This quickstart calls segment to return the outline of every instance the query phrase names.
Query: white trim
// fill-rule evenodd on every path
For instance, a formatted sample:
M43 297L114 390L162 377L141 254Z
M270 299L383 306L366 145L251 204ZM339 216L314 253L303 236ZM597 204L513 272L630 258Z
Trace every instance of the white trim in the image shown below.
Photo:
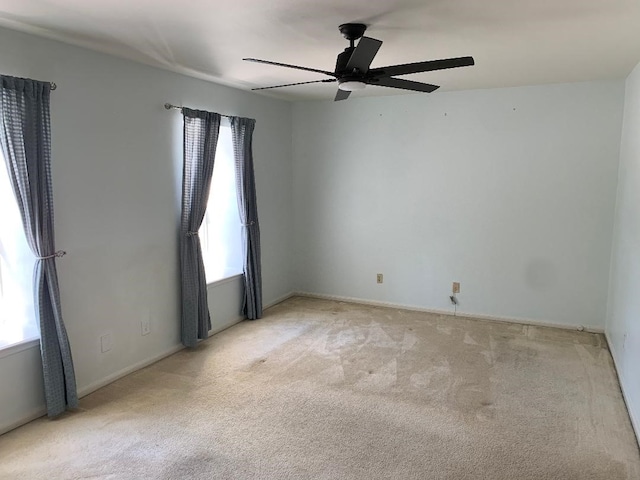
M606 340L613 362L615 373L616 371L617 378L625 405L627 411L631 422L632 428L634 432L639 446L640 446L640 426L639 419L635 417L634 412L629 408L630 404L629 399L626 393L624 386L616 360L617 354L616 356L615 351L613 348L613 343L609 341L606 331L604 336Z
M172 355L185 348L183 345L179 344L172 347L159 354L130 366L123 369L83 388L78 390L78 396L81 398L121 378L167 357ZM245 319L239 316L236 319L228 324L212 330L208 334L209 337L229 328L244 320ZM266 305L264 309L269 308L293 296L293 291ZM223 281L230 281L236 277L231 277Z
M140 369L144 368L185 348L182 344L174 345L163 352L150 358L146 359L124 368L116 372L90 384L78 390L78 394L79 398L84 397L109 384Z
M430 309L416 306L369 300L351 297L292 291L263 306L264 311L294 296L323 299L368 305L395 308L443 315L454 316L451 312L442 310ZM169 348L161 353L120 370L104 378L78 390L78 394L80 398L84 397L105 386L119 379L176 353L186 348L180 344ZM497 321L576 330L576 326L547 323L535 320L500 317L478 314L462 313L458 312L456 315L467 318L476 318ZM23 417L6 426L0 427L0 435L18 427L45 415L47 410L43 407L39 407ZM39 345L39 338L16 344L0 350L0 357L7 356ZM627 399L623 385L619 382L636 437L640 431L640 425L628 407ZM209 332L210 337L245 320L239 316L234 320L226 325ZM617 367L614 353L607 339L618 378L620 378ZM586 332L603 333L602 329L594 328L585 328ZM239 276L235 276L219 281L223 283L228 282Z
M31 338L33 339L24 340L17 343L10 344L6 346L0 346L0 358L2 358L10 356L31 348L39 347L40 338Z
M210 330L207 337L210 337L227 329L245 320L245 318L239 315L236 319L226 324L215 329ZM278 298L277 299L263 306L263 310L266 310L290 298L296 294L294 292L290 292Z
M127 375L152 364L185 348L183 345L176 345L155 356L127 367L106 377L78 390L78 397L82 398L107 385ZM23 417L13 422L7 426L0 427L0 434L2 434L19 427L45 415L46 415L46 407L41 406L31 412Z
M108 385L123 377L148 366L176 353L184 349L183 345L179 344L169 348L163 352L159 354L129 366L88 385L78 390L78 397L82 398L94 392L99 389ZM19 419L5 426L0 426L0 435L19 427L45 415L46 415L46 408L41 406ZM39 347L39 339L35 339L9 346L0 350L0 358L31 348ZM226 325L210 331L207 335L210 337L239 323L245 319L239 316L234 320ZM290 292L273 301L263 307L265 310L280 303L296 294L294 292ZM237 275L219 281L214 284L217 284L229 282L242 275Z
M236 318L228 323L217 328L213 329L208 332L208 337L210 337L227 329L243 321L245 317L237 316Z
M263 306L263 310L265 310L285 301L286 300L297 295L299 295L295 292L292 291L282 296Z
M80 398L81 398L119 379L136 371L146 367L176 353L185 348L181 343L169 348L163 352L148 359L138 362L87 386L77 391ZM209 337L229 328L245 319L239 316L235 320L226 325L210 331L208 335ZM295 294L291 292L286 295L275 300L262 308L266 309L289 298ZM229 282L232 279L224 279Z
M231 276L226 277L207 283L207 288L212 287L217 287L217 286L232 282L234 280L242 277L244 273L239 273Z
M359 298L304 292L297 292L293 295L303 297L323 299L367 305L394 308L450 316L455 316L510 323L556 328L571 330L583 330L590 333L604 333L604 329L597 327L583 326L546 322L537 320L522 318L495 316L491 315L461 312L454 313L450 311L426 308L413 305L400 304L396 303L363 299Z
M8 432L26 424L41 417L46 415L46 409L44 406L40 406L24 416L20 419L13 422L7 425L0 426L0 436Z

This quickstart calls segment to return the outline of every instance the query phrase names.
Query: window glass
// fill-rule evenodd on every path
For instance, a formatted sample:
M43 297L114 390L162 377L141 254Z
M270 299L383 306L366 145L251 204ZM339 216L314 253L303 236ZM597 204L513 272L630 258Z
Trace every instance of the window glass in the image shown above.
M227 125L221 125L206 213L203 223L199 232L207 281L209 283L241 273L243 269L241 226L238 210L237 197L231 128Z
M39 333L35 318L33 294L33 280L35 261L26 241L21 220L19 209L12 190L5 162L0 152L0 215L0 347L39 337Z

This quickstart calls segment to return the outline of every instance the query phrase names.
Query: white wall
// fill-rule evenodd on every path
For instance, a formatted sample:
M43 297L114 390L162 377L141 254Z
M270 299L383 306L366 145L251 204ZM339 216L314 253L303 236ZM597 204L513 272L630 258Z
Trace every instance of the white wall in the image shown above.
M610 348L615 359L619 376L636 433L640 433L640 378L637 373L640 362L640 63L626 80L626 87L618 182L618 190L614 229L609 299L606 332Z
M52 93L53 176L57 246L69 254L58 262L63 313L69 335L80 392L89 390L115 375L174 349L179 343L177 228L179 216L182 139L180 112L163 109L166 102L257 119L254 141L255 167L262 239L264 303L269 303L292 291L291 260L292 226L291 108L290 104L21 33L0 29L0 73L57 82L58 89ZM236 320L239 309L239 280L218 286L226 291L233 288L233 295L217 295L213 286L210 293L214 329ZM13 378L42 378L32 367L33 349L0 359L0 379ZM26 408L19 411L6 405L29 398L43 398L37 387L23 393L24 399L9 397L8 388L0 388L0 430L33 412ZM112 352L100 353L99 336L110 331L114 344ZM141 337L140 320L150 318L152 334Z
M459 312L604 329L624 90L622 81L368 98L352 98L345 102L299 102L293 108L294 203L296 264L296 284L301 291L407 305L434 310L453 311L449 298L452 281L461 281ZM384 273L384 284L376 285L376 273Z
M33 418L42 415L44 407L44 396L41 361L39 345L33 341L29 343L0 351L0 383L3 387L0 391L0 434L23 423L25 419Z

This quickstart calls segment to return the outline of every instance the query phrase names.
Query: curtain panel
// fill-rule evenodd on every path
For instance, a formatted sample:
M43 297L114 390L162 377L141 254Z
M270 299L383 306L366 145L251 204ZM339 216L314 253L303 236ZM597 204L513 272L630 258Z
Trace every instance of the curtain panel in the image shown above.
M261 266L260 237L252 148L252 142L255 120L246 118L232 117L231 121L239 211L243 229L243 245L244 261L243 265L244 281L244 297L241 313L249 319L258 319L262 317L262 289Z
M55 250L54 235L54 221L51 170L50 87L49 83L0 75L0 143L14 194L19 207L26 238L30 248L37 258L34 276L34 291L36 302L36 313L40 328L40 342L47 413L51 417L61 414L68 408L77 407L78 402L74 369L70 347L62 316L56 262L56 258L65 254Z
M201 245L198 233L205 215L211 182L219 133L221 116L215 113L183 108L184 134L183 178L182 189L182 208L180 228L181 301L182 305L181 328L181 340L186 347L194 347L199 339L206 339L211 326L207 297L207 287Z

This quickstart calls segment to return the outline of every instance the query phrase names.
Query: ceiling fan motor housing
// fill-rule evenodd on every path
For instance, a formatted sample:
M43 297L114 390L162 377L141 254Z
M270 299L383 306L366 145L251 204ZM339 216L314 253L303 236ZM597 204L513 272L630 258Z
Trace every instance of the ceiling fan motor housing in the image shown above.
M367 28L366 24L358 23L347 23L339 26L339 30L347 40L351 42L355 41L363 36Z
M356 48L354 42L363 36L367 28L366 24L358 23L347 23L339 26L339 30L346 39L350 41L350 46L346 48L343 52L338 55L336 62L335 75L338 80L339 84L346 82L357 82L362 80L363 76L361 73L356 70L352 71L347 71L347 65Z

